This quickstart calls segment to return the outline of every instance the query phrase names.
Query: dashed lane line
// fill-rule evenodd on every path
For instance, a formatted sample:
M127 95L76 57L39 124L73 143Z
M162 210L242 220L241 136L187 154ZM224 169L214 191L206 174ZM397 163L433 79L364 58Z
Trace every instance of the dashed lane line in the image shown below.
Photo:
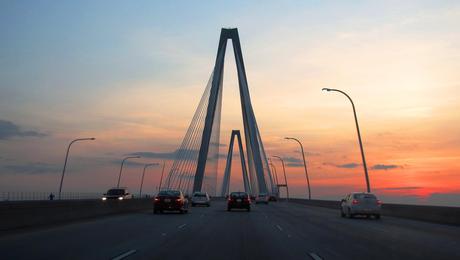
M183 224L179 226L178 225L178 229L180 229L184 228L187 224Z
M125 258L137 252L137 251L133 249L133 250L128 251L114 258L111 259L113 260L120 260Z
M283 231L282 227L278 225L275 226L281 231Z
M320 256L315 253L311 252L309 253L308 253L311 258L315 260L323 260Z

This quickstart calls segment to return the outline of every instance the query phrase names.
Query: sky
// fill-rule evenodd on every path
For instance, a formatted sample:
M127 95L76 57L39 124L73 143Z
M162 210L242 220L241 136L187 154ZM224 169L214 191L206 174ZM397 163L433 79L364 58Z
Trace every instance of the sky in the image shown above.
M267 154L285 157L291 197L306 197L306 184L299 146L282 138L290 136L300 139L305 147L313 199L338 199L350 192L365 190L365 181L351 105L345 97L337 93L320 91L324 86L344 90L353 98L357 110L372 189L384 202L460 206L460 82L460 3L455 1L124 1L0 1L0 192L40 191L57 192L68 142L77 137L96 137L95 141L76 142L71 149L63 190L75 192L101 192L116 185L121 158L131 153L148 152L148 157L130 161L123 171L122 184L137 192L144 163L166 162L166 173L171 166L174 153L184 136L213 68L221 28L238 27L253 106ZM230 47L226 56L221 133L221 153L225 155L232 128L243 130L234 57ZM144 190L153 193L158 186L162 167L154 166L147 170ZM234 160L231 189L242 189L238 160ZM279 175L282 171L279 161L273 160ZM222 175L225 162L221 161L218 175Z

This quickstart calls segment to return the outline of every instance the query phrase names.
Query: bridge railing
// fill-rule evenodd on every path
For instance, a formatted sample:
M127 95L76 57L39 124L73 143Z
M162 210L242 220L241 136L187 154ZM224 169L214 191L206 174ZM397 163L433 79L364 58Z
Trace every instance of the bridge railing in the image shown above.
M0 201L39 201L50 200L50 196L51 192L0 192ZM98 199L102 197L102 193L78 192L65 192L61 193L61 200L75 200L94 199ZM52 193L54 196L53 200L57 200L57 193Z

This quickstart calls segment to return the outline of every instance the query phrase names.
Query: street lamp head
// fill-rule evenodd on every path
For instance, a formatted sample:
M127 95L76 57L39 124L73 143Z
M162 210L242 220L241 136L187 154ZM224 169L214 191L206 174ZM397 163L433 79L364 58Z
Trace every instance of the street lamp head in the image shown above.
M95 140L97 138L90 138L90 140Z
M287 137L283 138L287 140L291 139L293 138Z
M331 91L331 89L329 88L322 88L322 91Z

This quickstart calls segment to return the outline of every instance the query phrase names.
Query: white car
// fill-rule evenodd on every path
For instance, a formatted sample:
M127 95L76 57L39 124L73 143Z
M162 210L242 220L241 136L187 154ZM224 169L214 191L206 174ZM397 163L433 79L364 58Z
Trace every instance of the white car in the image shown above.
M269 203L269 198L268 194L262 193L260 193L256 198L255 200L256 204L262 203L267 204Z
M210 206L210 199L209 195L205 192L194 192L192 196L191 201L192 207L196 206L197 205L204 205L208 207Z
M118 200L120 201L133 198L133 195L128 192L127 188L112 188L107 191L107 193L103 194L102 200L104 201L111 200Z
M352 218L356 215L365 215L366 217L373 216L377 219L380 218L382 202L377 199L375 195L371 193L360 192L356 192L347 195L341 202L341 206L340 208L342 217L347 217Z

